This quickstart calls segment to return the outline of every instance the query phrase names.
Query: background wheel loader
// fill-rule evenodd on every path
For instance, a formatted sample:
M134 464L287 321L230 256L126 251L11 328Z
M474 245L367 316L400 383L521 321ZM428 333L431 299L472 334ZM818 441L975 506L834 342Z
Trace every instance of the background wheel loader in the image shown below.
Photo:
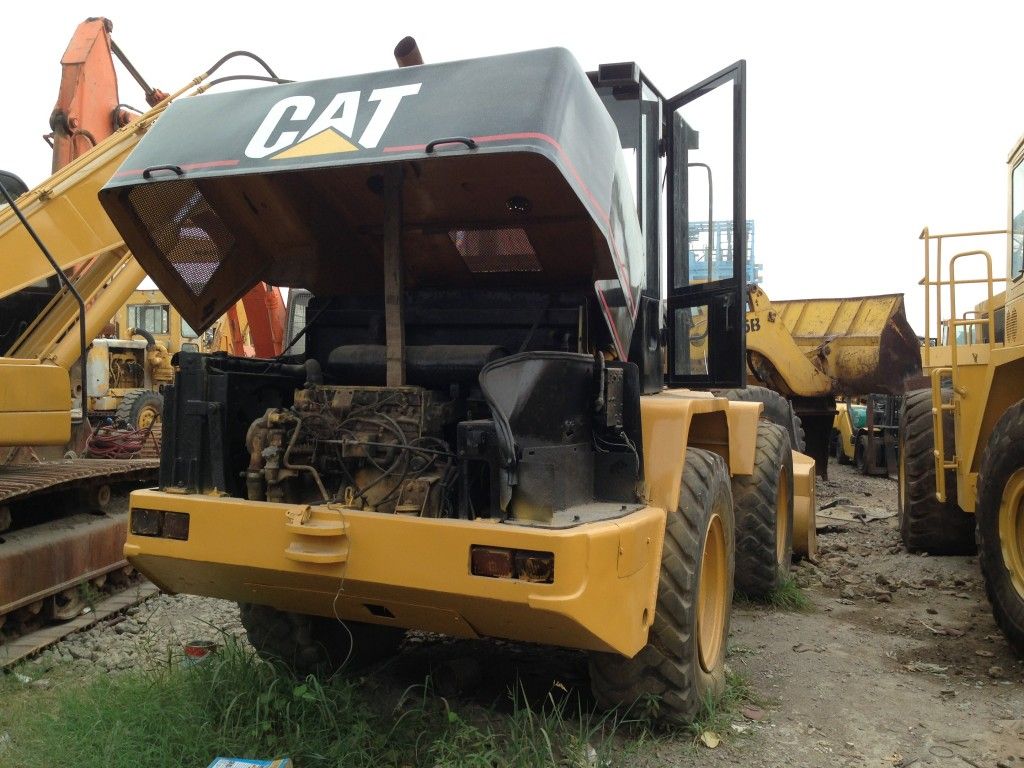
M837 419L836 397L857 397L872 393L871 397L899 397L905 390L905 381L920 375L920 343L905 316L903 294L830 299L818 298L772 302L758 285L749 287L746 322L749 381L780 394L791 402L805 437L801 449L814 458L818 474L825 478ZM873 439L895 431L895 421L888 416L894 412L891 399L886 407L873 408L872 417L883 434L861 433L863 446L864 472L874 474L887 465L884 440ZM849 458L856 460L856 442Z
M1016 652L1024 656L1024 403L1021 399L1021 375L1024 370L1024 337L1017 318L1024 309L1024 248L1024 139L1018 143L1008 159L1008 229L933 235L927 227L920 236L924 243L925 337L935 340L922 348L923 367L931 386L907 393L900 421L899 504L901 535L908 550L945 554L976 552L994 617ZM1005 248L1005 278L994 278L992 243ZM980 289L985 299L964 312L965 296Z
M133 493L126 557L163 589L237 600L250 638L260 652L306 670L327 671L389 652L406 628L552 644L590 651L594 695L607 706L656 695L667 720L687 720L724 687L724 659L734 581L755 592L773 589L788 570L795 504L814 525L813 462L792 450L789 433L761 420L762 406L713 396L709 388L741 386L745 378L743 250L728 277L694 284L687 273L689 211L708 209L708 188L688 173L693 163L712 163L720 171L714 194L737 232L745 219L745 64L740 61L675 97L665 98L632 62L606 65L588 74L561 48L425 66L408 38L396 48L397 70L176 101L151 129L100 194L103 205L146 270L194 328L202 331L256 281L316 290L306 303L301 355L264 359L182 352L166 399L159 489Z

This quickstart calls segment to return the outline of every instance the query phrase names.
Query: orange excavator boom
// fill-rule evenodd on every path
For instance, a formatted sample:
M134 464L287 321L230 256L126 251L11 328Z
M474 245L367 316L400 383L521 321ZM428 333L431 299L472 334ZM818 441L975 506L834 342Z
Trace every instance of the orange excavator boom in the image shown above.
M52 171L56 172L132 120L134 116L119 103L117 80L113 59L116 55L143 89L147 102L153 107L167 95L148 86L110 37L113 27L111 20L101 17L89 17L78 26L61 60L62 76L58 97L49 121L52 132L45 137L53 149Z

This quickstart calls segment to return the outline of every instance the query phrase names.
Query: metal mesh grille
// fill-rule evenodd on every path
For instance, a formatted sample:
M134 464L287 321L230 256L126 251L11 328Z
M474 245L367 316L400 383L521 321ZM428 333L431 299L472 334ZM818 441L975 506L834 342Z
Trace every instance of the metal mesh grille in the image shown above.
M194 295L200 296L221 263L235 246L234 238L194 183L185 179L136 186L129 194L129 201L141 223L149 233L155 247L173 267Z
M525 231L519 228L499 228L482 230L450 230L449 235L469 269L475 273L516 272L536 272L542 269L535 252Z
M1008 314L1006 318L1005 331L1005 336L1006 342L1011 343L1016 341L1018 329L1018 319L1016 310L1014 307Z

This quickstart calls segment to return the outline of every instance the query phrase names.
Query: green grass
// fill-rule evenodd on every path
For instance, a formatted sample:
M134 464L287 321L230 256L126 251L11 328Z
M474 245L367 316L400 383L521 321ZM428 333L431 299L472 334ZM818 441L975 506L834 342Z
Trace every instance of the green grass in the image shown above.
M786 578L768 594L764 596L753 597L739 592L735 594L735 603L742 605L766 605L779 610L797 612L810 612L814 609L810 599L791 574Z
M623 713L593 713L575 697L550 695L542 704L527 702L524 693L514 690L507 715L469 705L456 707L433 692L429 682L390 694L374 680L297 680L230 644L209 661L186 669L174 658L156 671L99 676L82 681L52 669L50 689L43 690L18 683L12 676L0 681L0 733L9 733L10 741L0 743L0 765L33 768L72 765L84 768L203 768L217 755L258 758L292 756L298 768L348 766L507 767L616 765L625 732L629 741L647 734L647 722Z
M785 580L774 589L767 597L766 602L777 609L789 611L804 612L810 612L813 608L812 602L803 590L792 576L787 576Z
M760 704L744 677L727 669L725 694L720 700L707 700L698 718L686 727L669 728L656 724L658 700L642 700L626 711L597 712L576 693L553 688L543 701L529 700L521 685L515 683L504 706L487 708L438 696L429 679L402 691L381 674L363 679L297 680L226 638L225 647L203 664L185 668L175 656L153 670L79 678L75 666L59 666L47 671L48 689L25 684L12 675L0 677L0 765L35 768L70 765L87 768L204 768L216 755L257 758L293 757L297 768L380 766L442 768L533 768L537 766L595 767L673 765L685 753L696 759L701 734L711 730L728 742L742 706ZM37 678L41 669L31 664L21 666L22 673Z
M743 676L728 669L726 675L726 687L723 695L719 700L710 699L706 700L699 716L687 728L696 740L705 731L713 731L725 739L730 733L730 726L742 706L749 703L756 703L747 681Z

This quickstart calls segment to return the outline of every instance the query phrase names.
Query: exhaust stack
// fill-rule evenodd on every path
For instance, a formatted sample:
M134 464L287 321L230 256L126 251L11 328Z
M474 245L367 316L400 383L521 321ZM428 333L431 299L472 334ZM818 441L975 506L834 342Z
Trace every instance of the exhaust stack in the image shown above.
M397 44L394 50L394 55L397 63L400 68L410 66L422 65L424 62L417 44L414 38L410 36L406 36Z

